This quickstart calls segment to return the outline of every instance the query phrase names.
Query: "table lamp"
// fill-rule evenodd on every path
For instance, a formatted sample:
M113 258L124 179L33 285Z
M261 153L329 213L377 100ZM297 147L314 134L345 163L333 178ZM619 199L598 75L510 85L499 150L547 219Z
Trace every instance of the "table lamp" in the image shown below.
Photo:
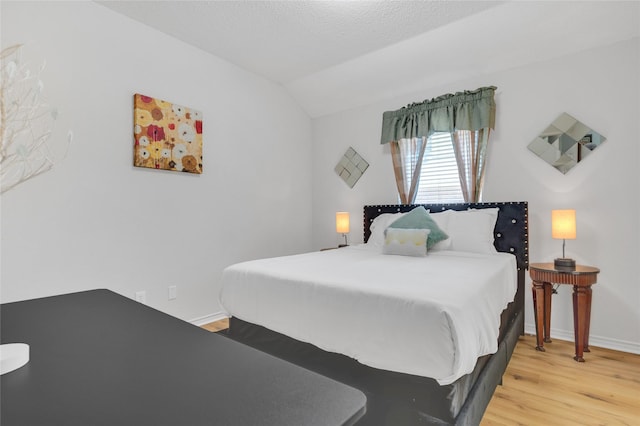
M337 247L344 247L348 245L347 240L347 235L349 232L349 212L336 212L336 232L342 234L346 243L341 244Z
M552 210L552 239L563 239L562 254L562 258L556 258L554 261L554 268L558 270L574 270L576 264L574 259L568 258L565 257L565 243L566 239L576 239L576 212L572 209L568 209L566 210Z

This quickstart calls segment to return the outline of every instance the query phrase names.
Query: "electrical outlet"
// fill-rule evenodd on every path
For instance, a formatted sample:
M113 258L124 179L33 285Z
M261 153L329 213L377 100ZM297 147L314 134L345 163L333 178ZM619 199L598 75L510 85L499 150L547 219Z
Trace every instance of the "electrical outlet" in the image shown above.
M173 300L177 298L177 286L173 285L168 287L168 298L169 300Z
M135 299L137 302L145 304L146 302L146 291L137 291L135 294Z

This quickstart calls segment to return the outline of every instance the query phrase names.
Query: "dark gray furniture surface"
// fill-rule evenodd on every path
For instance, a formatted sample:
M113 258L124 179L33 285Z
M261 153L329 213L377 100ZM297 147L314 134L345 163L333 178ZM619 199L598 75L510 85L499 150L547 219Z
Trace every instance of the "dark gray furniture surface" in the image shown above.
M30 347L30 363L1 377L1 426L74 425L142 426L181 425L351 425L366 412L366 398L360 391L165 314L107 290L83 292L0 305L2 343L28 343Z

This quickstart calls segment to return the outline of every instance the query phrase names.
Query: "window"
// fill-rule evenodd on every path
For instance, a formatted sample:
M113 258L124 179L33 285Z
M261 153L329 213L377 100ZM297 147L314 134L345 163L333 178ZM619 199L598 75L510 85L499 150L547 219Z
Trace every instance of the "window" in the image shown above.
M418 191L416 197L415 203L457 203L464 202L464 198L462 193L458 171L458 167L452 145L451 134L447 132L438 132L431 135L426 146L422 164Z
M495 128L495 105L494 94L497 87L489 86L475 90L443 95L420 103L414 103L395 111L384 111L381 138L381 144L391 143L390 147L396 184L401 202L457 202L464 199L470 202L479 202L482 194L488 140L491 129ZM414 169L421 169L421 176L414 176L407 172L407 163L413 162ZM456 183L456 161L460 165L458 173L460 183ZM424 135L430 135L428 145L424 139ZM409 139L419 135L422 139ZM422 162L416 167L417 158ZM448 132L453 134L434 133L435 132ZM427 146L429 152L424 156Z

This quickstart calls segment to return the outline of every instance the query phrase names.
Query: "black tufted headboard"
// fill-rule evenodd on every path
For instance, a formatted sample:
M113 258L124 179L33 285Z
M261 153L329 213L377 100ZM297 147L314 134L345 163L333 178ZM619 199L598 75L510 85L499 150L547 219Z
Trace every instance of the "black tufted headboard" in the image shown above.
M516 258L518 270L528 270L528 202L490 202L488 203L431 204L421 204L426 209L434 213L446 210L458 210L492 208L499 207L499 212L494 232L496 249L500 252L513 253ZM364 206L364 243L368 240L371 233L369 228L374 218L383 213L407 212L418 206L418 203L413 205L376 205Z
M433 213L446 210L465 210L471 208L478 209L499 207L499 212L494 231L494 245L499 252L513 253L516 257L517 271L517 290L513 304L516 311L524 316L525 294L525 271L528 267L528 202L494 202L492 203L430 204L420 204ZM378 205L364 206L364 242L367 242L370 235L370 226L374 218L383 213L390 213L407 212L418 206L418 203L413 205ZM520 320L519 333L524 335L524 320ZM506 310L503 314L503 322L505 317Z

